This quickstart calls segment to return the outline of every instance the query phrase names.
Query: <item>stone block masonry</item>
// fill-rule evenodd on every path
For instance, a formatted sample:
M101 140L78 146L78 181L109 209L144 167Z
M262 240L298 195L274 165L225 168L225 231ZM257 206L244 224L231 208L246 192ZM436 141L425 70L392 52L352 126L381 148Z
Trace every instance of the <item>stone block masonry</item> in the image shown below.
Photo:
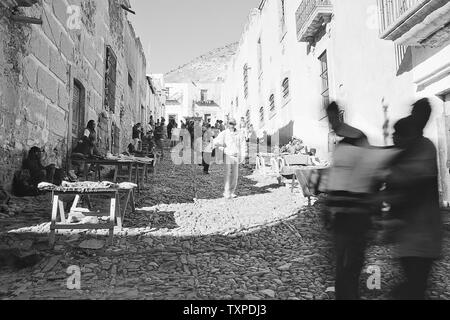
M10 13L4 8L0 7L0 184L10 189L14 172L20 168L23 159L32 145L44 148L49 155L56 148L60 157L57 161L67 168L68 164L67 158L72 148L72 123L77 123L81 130L91 118L97 122L102 114L107 114L108 124L102 123L102 137L111 137L111 125L113 121L119 128L121 133L119 145L126 146L131 139L130 132L133 125L139 121L137 112L120 116L120 109L139 110L141 105L148 105L145 92L147 85L145 74L134 76L136 94L124 94L124 88L128 88L127 77L129 73L147 66L142 46L127 18L125 11L121 9L119 0L43 0L31 7L19 9L23 15L42 19L43 25L15 24L9 17ZM117 59L115 108L114 112L105 108L105 58L108 45ZM79 118L73 118L75 106L73 102L75 84L81 88ZM101 150L111 150L111 139L100 139Z

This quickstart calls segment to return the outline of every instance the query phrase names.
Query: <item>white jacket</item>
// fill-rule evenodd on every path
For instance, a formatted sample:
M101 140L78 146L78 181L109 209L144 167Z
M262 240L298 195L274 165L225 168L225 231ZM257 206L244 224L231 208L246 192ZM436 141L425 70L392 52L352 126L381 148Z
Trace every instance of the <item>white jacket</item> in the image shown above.
M216 147L220 147L224 148L224 153L229 156L239 157L241 153L241 135L240 135L238 130L237 129L234 133L229 129L225 129L227 130L222 131L214 141L214 146Z

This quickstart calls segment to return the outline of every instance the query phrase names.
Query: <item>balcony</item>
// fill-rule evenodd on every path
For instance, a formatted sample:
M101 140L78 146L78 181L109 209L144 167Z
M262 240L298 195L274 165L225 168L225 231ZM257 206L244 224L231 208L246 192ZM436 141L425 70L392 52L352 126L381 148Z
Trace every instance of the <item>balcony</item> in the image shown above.
M381 38L387 40L395 41L396 44L406 46L438 46L447 40L450 33L450 2L447 0L378 0L378 4L380 15L380 24Z
M195 102L196 105L202 107L218 107L219 105L213 100L200 100Z
M313 42L314 37L318 33L325 23L329 23L333 12L333 8L330 0L303 0L300 5L296 12L297 30L297 37L299 42Z

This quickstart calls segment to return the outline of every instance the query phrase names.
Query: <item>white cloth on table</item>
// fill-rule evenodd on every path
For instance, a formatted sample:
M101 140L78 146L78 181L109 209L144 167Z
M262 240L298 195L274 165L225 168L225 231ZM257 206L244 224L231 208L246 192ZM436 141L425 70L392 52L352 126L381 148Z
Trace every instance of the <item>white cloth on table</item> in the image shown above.
M118 184L119 188L120 189L124 189L128 190L133 189L139 187L136 184L128 182L123 182Z

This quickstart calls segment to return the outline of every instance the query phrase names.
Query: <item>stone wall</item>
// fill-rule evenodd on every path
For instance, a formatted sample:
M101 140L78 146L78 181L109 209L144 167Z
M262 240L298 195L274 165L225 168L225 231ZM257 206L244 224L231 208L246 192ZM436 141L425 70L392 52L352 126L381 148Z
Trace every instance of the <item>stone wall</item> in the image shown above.
M20 14L43 19L43 25L18 24L12 21L8 10L0 6L0 183L9 187L15 170L20 168L22 159L33 145L45 148L47 155L55 157L61 166L65 167L67 156L72 148L72 99L75 81L82 87L84 104L84 124L91 119L98 121L100 115L107 120L105 129L98 142L103 150L110 150L111 140L111 127L112 121L121 129L120 144L123 150L131 139L131 128L140 118L139 110L141 105L146 106L145 93L147 84L145 76L146 62L142 46L127 18L126 13L120 6L121 0L41 0L31 8L20 9ZM105 109L105 66L106 46L110 46L117 59L115 112ZM128 83L128 72L134 75L134 90L130 90Z

